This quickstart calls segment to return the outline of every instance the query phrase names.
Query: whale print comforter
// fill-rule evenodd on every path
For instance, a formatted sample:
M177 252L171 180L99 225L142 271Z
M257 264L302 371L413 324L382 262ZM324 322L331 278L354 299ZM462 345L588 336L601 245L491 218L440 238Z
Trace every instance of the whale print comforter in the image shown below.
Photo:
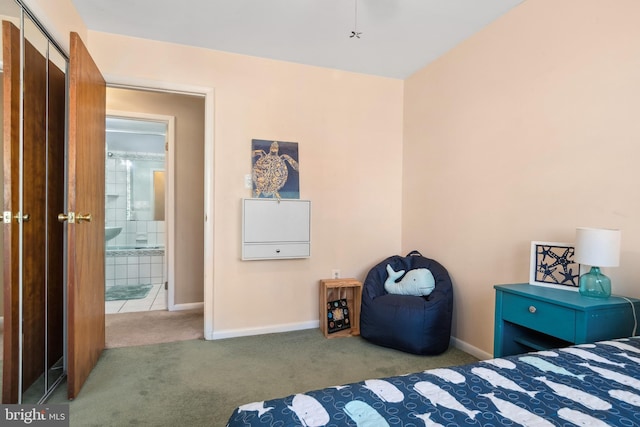
M640 426L640 336L481 361L470 365L433 369L401 376L370 380L293 395L283 398L247 404L236 408L228 422L228 427L248 426L279 427L302 426L346 426L369 427L402 426L410 427L439 426Z

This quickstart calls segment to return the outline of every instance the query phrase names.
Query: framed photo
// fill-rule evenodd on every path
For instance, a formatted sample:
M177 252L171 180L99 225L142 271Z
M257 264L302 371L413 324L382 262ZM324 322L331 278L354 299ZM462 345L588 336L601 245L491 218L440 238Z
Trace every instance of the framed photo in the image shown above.
M346 299L338 299L340 300L330 301L327 304L327 332L330 334L342 330L347 329L351 327L349 315L348 303Z
M574 243L567 243L532 241L531 244L530 275L529 282L530 284L577 291L579 287L580 265L574 261L575 249Z

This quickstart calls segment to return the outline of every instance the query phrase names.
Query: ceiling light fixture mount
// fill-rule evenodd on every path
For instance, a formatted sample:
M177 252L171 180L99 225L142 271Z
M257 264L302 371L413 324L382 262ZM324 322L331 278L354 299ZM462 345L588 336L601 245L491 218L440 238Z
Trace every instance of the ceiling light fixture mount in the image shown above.
M354 0L355 9L354 20L354 29L351 33L350 38L354 38L354 37L359 39L362 33L358 31L358 7L357 0Z

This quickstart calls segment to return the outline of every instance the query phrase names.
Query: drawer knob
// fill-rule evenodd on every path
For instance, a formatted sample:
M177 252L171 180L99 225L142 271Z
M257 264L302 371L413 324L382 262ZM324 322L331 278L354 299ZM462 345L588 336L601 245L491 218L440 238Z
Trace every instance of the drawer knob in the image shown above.
M280 254L278 253L280 253L280 249L276 249L276 253Z
M535 306L529 306L528 310L529 310L530 313L535 313L537 310Z

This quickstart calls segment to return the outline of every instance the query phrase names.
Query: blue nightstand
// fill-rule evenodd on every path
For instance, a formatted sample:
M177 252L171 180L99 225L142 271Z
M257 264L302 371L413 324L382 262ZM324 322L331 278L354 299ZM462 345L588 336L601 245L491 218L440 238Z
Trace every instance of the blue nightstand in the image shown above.
M615 296L603 299L583 297L577 292L527 284L494 285L496 292L494 335L494 357L500 357L527 352L630 336L633 332L635 324L634 313L630 302L623 298ZM637 316L640 316L640 300L629 298L633 303Z

